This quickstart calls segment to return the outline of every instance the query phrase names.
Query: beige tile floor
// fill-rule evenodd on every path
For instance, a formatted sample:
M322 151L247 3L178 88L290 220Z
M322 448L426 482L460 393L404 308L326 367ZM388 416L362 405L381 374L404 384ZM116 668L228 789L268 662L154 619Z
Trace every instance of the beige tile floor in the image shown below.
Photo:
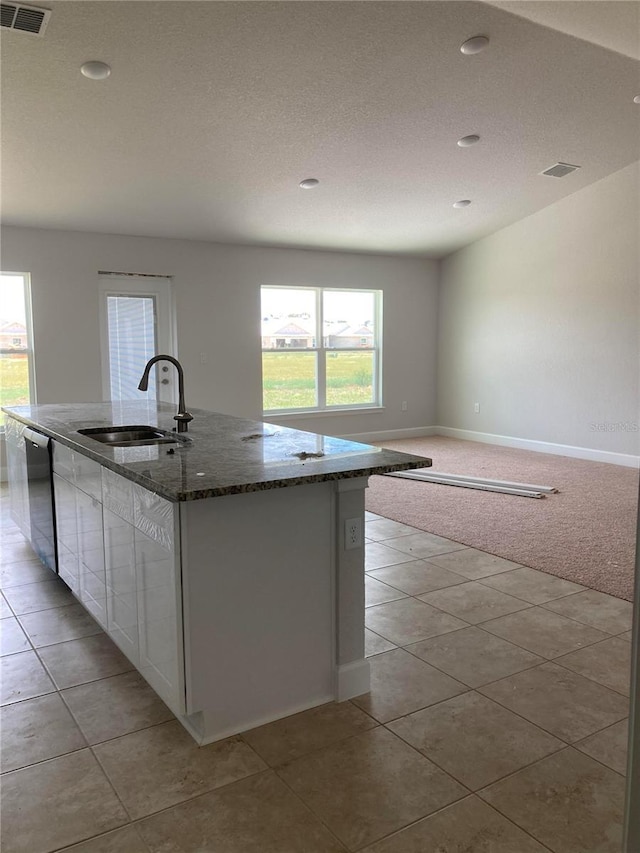
M392 521L367 514L367 648L372 670L372 691L349 702L327 705L199 749L164 705L63 586L38 564L3 507L1 511L2 747L2 850L6 853L310 853L460 853L619 853L624 785L631 607L625 602Z

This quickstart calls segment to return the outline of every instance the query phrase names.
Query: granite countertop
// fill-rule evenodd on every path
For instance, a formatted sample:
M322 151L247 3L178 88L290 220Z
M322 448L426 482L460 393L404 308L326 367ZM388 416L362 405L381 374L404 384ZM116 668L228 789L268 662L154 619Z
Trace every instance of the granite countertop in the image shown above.
M135 447L111 447L79 433L79 429L116 425L152 425L171 431L175 426L175 406L166 403L129 401L108 403L48 404L3 408L4 412L170 501L177 502L379 474L431 466L430 459L365 444L192 408L193 420L182 437L189 440L169 447L165 444Z

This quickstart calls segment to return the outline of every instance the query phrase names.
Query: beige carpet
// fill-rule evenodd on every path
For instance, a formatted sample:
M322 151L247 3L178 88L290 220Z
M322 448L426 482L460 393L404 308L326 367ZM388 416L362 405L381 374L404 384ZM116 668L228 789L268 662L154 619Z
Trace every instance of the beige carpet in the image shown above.
M384 447L431 457L435 471L554 486L561 491L540 500L381 476L372 477L366 495L366 510L508 559L628 600L632 600L638 491L638 471L631 468L436 436L377 443Z

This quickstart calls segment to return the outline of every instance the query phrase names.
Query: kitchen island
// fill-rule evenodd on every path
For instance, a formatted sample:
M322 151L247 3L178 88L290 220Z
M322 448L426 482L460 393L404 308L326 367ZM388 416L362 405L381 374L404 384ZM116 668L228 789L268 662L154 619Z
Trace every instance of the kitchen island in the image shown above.
M21 453L25 426L51 437L58 565L60 576L162 698L199 743L207 743L329 701L346 699L369 690L369 667L364 655L364 490L370 475L430 466L428 459L349 441L195 409L188 432L171 436L174 408L164 403L137 402L26 406L7 409L7 445L12 514L26 534L28 529L28 496ZM153 425L166 432L169 442L150 445L110 446L83 432L115 425Z

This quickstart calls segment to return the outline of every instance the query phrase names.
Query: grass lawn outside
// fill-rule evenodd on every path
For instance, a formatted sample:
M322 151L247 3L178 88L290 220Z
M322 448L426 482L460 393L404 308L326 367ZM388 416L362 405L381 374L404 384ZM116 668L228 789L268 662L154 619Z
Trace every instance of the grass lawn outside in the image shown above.
M13 406L30 404L29 388L29 373L28 356L24 353L0 353L0 406Z
M316 354L312 352L278 352L263 352L263 408L267 410L309 408L317 405L316 390ZM331 406L372 404L374 400L373 375L374 353L369 350L357 351L329 351L326 356L326 405Z

